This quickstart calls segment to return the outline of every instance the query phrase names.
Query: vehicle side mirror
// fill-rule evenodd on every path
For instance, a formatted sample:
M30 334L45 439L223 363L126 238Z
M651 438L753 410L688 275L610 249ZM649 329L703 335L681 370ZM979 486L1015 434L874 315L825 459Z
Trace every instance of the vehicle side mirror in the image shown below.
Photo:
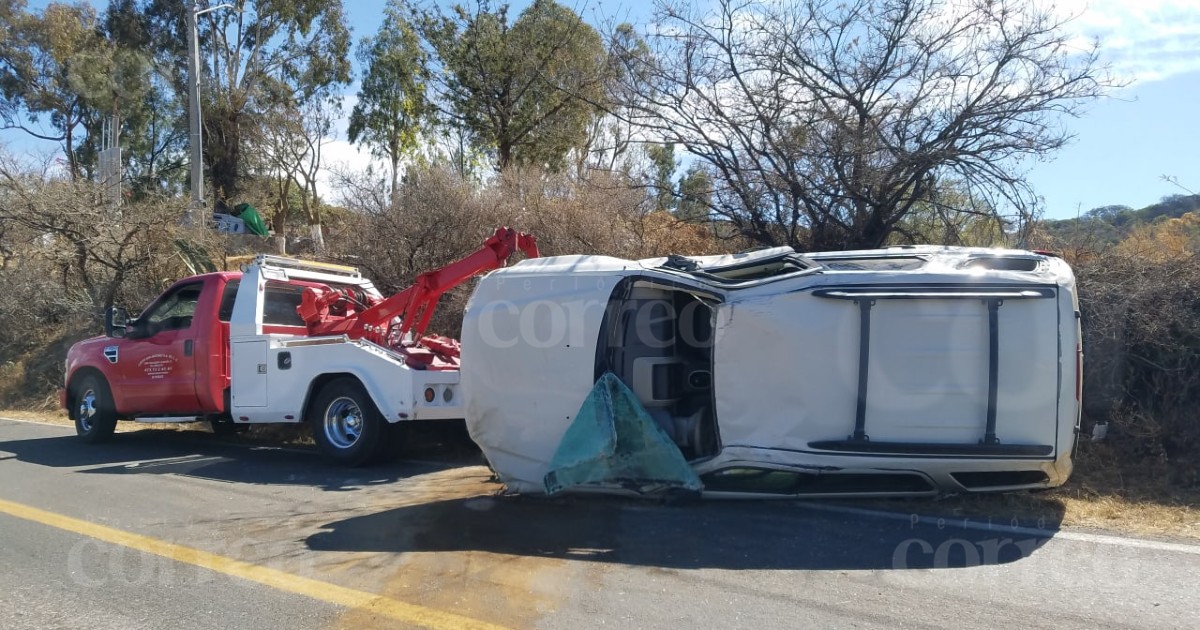
M117 307L113 307L106 313L105 322L105 333L106 337L123 338L126 336L129 323L127 313L124 308Z

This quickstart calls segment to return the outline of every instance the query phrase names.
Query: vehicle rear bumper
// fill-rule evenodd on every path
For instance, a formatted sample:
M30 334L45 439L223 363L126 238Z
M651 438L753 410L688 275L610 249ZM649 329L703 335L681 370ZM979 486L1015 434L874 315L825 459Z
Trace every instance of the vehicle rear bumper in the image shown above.
M981 457L947 456L925 457L888 453L799 452L736 446L726 448L713 459L694 465L703 478L722 469L759 469L789 471L822 477L822 482L798 487L791 494L795 496L896 496L1001 492L1050 488L1062 485L1073 471L1070 453L1061 453L1056 457Z

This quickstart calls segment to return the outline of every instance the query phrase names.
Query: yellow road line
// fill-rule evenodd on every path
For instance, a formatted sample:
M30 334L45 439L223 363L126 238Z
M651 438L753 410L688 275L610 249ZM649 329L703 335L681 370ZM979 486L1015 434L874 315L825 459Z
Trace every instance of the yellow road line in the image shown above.
M0 498L0 512L29 521L188 564L264 585L281 591L298 594L336 605L386 617L405 623L435 630L505 630L501 626L417 605L300 576L149 537L120 530L5 500Z

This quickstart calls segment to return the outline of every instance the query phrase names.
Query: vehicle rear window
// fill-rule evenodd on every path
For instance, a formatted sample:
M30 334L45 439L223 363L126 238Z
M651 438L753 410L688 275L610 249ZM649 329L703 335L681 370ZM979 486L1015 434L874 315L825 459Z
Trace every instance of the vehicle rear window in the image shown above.
M267 283L263 317L263 324L273 325L305 327L304 322L295 309L300 305L303 292L305 287L272 281ZM232 280L225 286L218 315L221 322L230 322L232 315L236 294L240 285L240 280Z
M304 287L272 282L268 282L266 289L266 300L264 304L263 323L273 325L293 326L304 327L304 322L297 312L297 308L301 302Z

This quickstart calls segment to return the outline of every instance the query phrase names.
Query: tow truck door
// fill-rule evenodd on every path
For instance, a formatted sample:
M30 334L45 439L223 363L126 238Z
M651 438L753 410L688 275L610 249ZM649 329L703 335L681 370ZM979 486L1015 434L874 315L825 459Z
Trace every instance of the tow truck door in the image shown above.
M197 413L200 407L196 391L195 345L200 322L193 321L204 284L198 281L173 286L141 314L129 330L128 336L119 344L117 367L124 401L123 407L130 413L144 415Z

